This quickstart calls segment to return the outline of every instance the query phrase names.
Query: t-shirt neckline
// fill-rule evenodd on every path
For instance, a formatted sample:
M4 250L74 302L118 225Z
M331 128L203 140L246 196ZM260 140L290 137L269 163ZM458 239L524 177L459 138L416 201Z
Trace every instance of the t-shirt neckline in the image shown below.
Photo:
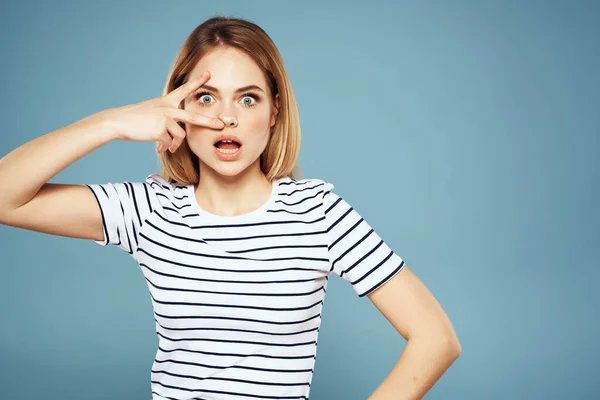
M195 184L186 185L188 193L188 198L192 208L194 210L203 218L207 218L214 221L229 222L246 220L251 218L268 210L275 202L279 193L279 184L285 177L283 178L277 178L272 180L271 194L267 201L260 207L254 210L244 214L232 216L227 216L214 214L200 207L197 200L195 192Z

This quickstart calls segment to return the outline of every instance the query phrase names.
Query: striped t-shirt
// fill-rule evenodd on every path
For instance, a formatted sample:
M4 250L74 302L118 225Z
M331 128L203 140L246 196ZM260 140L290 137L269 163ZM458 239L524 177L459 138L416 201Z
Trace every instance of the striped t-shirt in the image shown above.
M315 361L322 307L329 275L333 272L350 283L358 296L365 296L393 277L404 265L403 261L350 205L333 191L334 185L319 179L294 180L288 176L274 180L270 199L261 207L247 214L236 216L217 216L201 209L195 198L194 185L180 185L168 182L158 175L152 173L145 181L87 185L95 195L101 210L105 236L100 245L115 245L129 253L138 263L147 282L154 311L158 348L150 375L152 399L308 399Z

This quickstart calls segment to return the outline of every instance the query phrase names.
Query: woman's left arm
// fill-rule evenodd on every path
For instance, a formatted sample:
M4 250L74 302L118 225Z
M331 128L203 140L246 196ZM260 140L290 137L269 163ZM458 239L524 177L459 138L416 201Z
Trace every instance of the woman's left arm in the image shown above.
M404 265L403 269L390 280L367 296L384 316L407 341L406 345L398 361L390 373L370 396L367 400L406 400L421 399L431 388L461 353L461 347L451 322L440 305L424 284Z

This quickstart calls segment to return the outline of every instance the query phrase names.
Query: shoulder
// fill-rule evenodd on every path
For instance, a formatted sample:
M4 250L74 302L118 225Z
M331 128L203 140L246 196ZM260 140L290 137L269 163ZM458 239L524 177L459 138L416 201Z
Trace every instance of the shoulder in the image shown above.
M319 203L325 203L329 201L328 198L334 196L328 196L334 191L334 184L326 180L318 178L312 178L294 179L287 177L279 181L280 193L289 196L293 196L306 199L310 198Z
M156 198L162 206L171 206L174 204L179 204L182 200L187 197L188 185L184 185L176 182L169 182L159 175L157 174L149 174L145 180L145 185L150 196Z
M298 190L305 190L327 192L333 190L334 186L331 182L318 178L312 178L294 179L287 177L282 179L279 183L280 187L287 187L291 189Z
M179 183L166 181L164 178L157 174L151 174L146 177L145 182L154 191L158 193L162 193L166 195L170 193L171 194L177 193L186 190L189 186Z
M168 182L158 174L151 174L146 177L145 182L148 186L152 188L152 190L161 192L168 191L172 191L174 187L173 183Z

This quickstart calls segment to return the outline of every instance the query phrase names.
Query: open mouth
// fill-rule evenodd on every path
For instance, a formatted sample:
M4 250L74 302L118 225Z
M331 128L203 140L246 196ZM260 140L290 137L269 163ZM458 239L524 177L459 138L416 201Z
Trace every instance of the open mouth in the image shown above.
M220 152L227 154L232 154L234 153L241 148L242 145L238 142L234 140L219 140L221 141L217 141L214 145Z

